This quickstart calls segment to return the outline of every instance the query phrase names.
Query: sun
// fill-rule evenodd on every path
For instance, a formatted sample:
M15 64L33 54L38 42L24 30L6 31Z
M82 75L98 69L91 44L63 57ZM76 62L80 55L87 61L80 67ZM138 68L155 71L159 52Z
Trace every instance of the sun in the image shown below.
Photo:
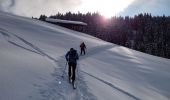
M80 5L78 9L80 12L85 12L83 13L90 12L98 12L107 18L111 17L115 15L121 11L122 11L130 4L135 0L82 0L82 4Z

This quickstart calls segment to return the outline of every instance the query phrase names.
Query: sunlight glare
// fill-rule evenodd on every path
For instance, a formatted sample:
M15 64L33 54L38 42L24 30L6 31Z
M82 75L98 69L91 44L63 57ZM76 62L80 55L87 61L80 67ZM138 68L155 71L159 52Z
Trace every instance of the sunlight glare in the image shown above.
M121 11L123 11L127 6L131 4L134 0L82 0L82 3L79 8L78 8L80 12L86 13L87 12L98 12L100 13L107 18L108 18L115 15Z

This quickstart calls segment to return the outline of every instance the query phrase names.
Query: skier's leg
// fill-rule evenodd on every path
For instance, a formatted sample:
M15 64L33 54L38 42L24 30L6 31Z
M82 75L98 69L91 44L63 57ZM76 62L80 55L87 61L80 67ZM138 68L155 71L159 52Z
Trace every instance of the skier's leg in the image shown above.
M71 75L71 63L69 61L68 66L69 64L68 71L68 75L69 81L70 83Z
M83 49L84 54L85 56L85 49Z
M75 78L76 73L75 75L76 69L76 64L73 64L72 69L72 73L73 71L72 76L72 81L74 84Z
M82 55L83 51L82 47L81 49L81 51L80 55Z

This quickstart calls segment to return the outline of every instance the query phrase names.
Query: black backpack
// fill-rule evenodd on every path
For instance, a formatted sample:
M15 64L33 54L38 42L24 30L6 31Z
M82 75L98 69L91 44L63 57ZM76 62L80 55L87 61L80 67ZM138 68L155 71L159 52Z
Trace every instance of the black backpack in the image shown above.
M77 55L77 51L76 50L72 50L70 51L69 52L69 62L74 62L72 63L76 62L77 58L78 59Z

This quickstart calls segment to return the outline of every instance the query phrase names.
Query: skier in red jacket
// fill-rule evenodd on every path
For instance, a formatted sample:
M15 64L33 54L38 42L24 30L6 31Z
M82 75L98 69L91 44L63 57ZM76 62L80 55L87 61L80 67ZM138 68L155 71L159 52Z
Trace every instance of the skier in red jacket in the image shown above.
M85 56L85 52L86 46L84 42L83 41L80 45L80 49L81 51L80 55L84 54Z

